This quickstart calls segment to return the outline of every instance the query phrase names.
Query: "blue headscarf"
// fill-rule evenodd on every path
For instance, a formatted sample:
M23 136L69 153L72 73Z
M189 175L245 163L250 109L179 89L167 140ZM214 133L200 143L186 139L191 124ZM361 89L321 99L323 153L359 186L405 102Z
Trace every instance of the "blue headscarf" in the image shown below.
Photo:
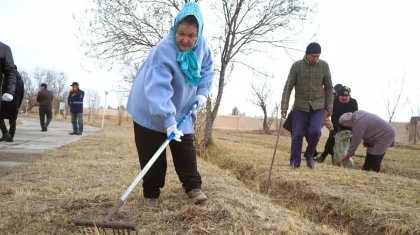
M200 65L195 54L193 50L187 51L179 51L177 57L177 61L182 72L184 73L187 84L194 86L198 86L201 80L200 69ZM199 7L196 2L187 2L183 7L176 17L174 23L173 30L175 36L179 23L187 16L192 15L197 19L198 23L198 31L197 40L194 47L202 36L203 26L203 20L201 12ZM176 37L174 37L175 42L176 44Z

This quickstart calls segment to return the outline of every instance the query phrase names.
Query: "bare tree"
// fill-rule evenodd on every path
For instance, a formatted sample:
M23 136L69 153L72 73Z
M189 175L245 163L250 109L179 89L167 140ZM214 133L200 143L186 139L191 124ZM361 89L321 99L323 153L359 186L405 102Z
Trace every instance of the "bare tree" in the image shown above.
M397 113L398 112L400 108L404 109L408 103L409 101L408 97L404 98L402 98L405 85L406 81L406 74L404 74L402 78L402 79L395 78L392 83L389 80L388 84L390 89L387 93L383 93L382 95L384 103L387 109L388 117L388 121L390 124L394 123Z
M420 116L420 103L418 102L420 99L420 87L417 87L417 93L410 99L415 102L410 102L411 106L412 117L413 116Z
M89 111L90 112L92 112L92 115L89 113L89 117L88 119L90 123L91 119L90 121L91 115L92 117L92 119L96 119L97 113L97 111L100 105L101 99L101 97L97 89L89 89L86 91L85 98L85 104L86 102L88 103Z
M125 64L129 64L133 61L144 59L150 48L156 45L168 32L173 23L174 18L184 2L188 2L188 0L158 0L154 1L146 0L92 0L94 7L88 11L90 13L79 18L74 15L72 16L79 24L79 32L78 37L81 41L81 45L86 49L85 54L90 57L101 61L105 64L111 65L116 62Z
M413 95L410 100L414 101L415 102L410 102L411 108L411 112L412 114L409 121L410 123L406 125L408 132L409 130L409 141L413 141L415 145L416 143L417 145L417 140L420 139L420 105L418 101L419 99L420 101L420 88L417 88L417 93L415 94L411 94Z
M252 91L253 97L255 98L251 99L247 99L253 104L256 105L262 109L263 113L263 130L265 134L269 133L269 131L279 107L278 103L273 109L269 117L268 110L268 105L269 99L272 93L272 90L270 89L270 85L268 84L266 78L263 83L258 84L252 83L250 84Z
M124 104L125 99L128 95L128 92L121 91L116 93L117 95L118 103L119 103L117 108L118 110L118 120L117 124L120 126L121 126L123 117L123 115L126 109L125 108Z
M27 110L30 111L33 107L38 105L37 100L36 100L39 89L38 88L40 84L37 84L31 77L29 73L25 70L21 70L20 72L22 79L24 83L25 91L25 99L28 100L28 104ZM26 102L23 103L26 105Z
M128 67L124 73L122 79L118 85L118 89L122 92L125 92L127 96L130 90L131 90L131 86L134 82L136 77L136 75L140 67L140 65L138 62L134 62L129 66Z
M56 117L59 112L59 103L65 101L67 96L67 76L64 72L51 69L40 68L36 67L32 74L22 70L21 74L25 87L25 91L29 104L28 110L31 110L34 106L38 106L36 99L39 90L38 88L41 83L45 83L48 85L48 89L52 92L53 96L53 102L54 116Z
M65 102L67 97L68 92L67 85L67 76L64 72L51 69L40 68L36 67L33 74L35 80L38 84L45 83L48 85L48 90L52 91L53 97L53 102L52 106L54 110L54 117L56 117L59 112L59 106L60 102Z
M286 49L294 49L287 46L293 35L293 22L306 20L307 14L311 12L303 0L213 0L213 13L217 14L223 26L220 36L212 37L212 42L218 44L218 49L214 55L219 58L220 63L215 62L215 71L218 78L217 94L214 103L209 98L206 118L204 147L210 146L212 139L212 128L222 100L224 88L236 64L252 69L254 67L239 60L238 55L250 55L256 52L260 52L261 45L265 45L269 48L278 47ZM156 45L162 37L168 33L168 29L172 26L173 19L181 7L182 3L189 1L171 0L148 1L144 0L95 0L93 8L88 11L93 13L93 17L87 16L80 18L74 17L80 24L79 37L83 47L87 49L85 54L90 57L111 65L115 63L127 64L133 61L140 61L144 59L150 48Z
M235 59L239 54L248 55L258 52L263 44L270 47L278 47L286 49L294 49L284 46L293 33L292 23L297 20L306 20L309 9L302 0L214 0L213 5L214 9L221 14L220 19L224 19L224 33L218 39L220 44L219 48L220 58L220 66L217 70L219 77L217 94L214 105L205 132L206 137L208 138L205 144L206 147L210 145L212 141L212 127L221 103L224 88L235 64L240 64L252 69L253 66ZM278 35L288 35L282 38Z

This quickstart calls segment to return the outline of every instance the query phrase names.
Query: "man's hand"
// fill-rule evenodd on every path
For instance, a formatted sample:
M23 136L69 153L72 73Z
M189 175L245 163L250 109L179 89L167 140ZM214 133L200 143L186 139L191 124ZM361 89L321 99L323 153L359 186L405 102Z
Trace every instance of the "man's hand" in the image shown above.
M351 156L352 155L348 154L340 161L343 163L349 160Z
M281 113L282 118L284 118L285 119L287 115L287 109L283 109Z
M13 100L13 95L12 95L8 93L4 93L2 97L2 100L6 102L9 102Z
M329 117L333 116L332 115L332 111L333 112L332 108L328 108L326 109Z
M207 97L203 95L196 95L195 100L198 101L198 107L204 107L206 105L207 101Z

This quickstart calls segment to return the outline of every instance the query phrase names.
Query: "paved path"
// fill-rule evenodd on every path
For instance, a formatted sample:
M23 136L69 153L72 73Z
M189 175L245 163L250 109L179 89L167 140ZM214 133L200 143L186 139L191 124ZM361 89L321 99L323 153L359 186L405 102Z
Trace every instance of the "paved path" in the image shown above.
M15 168L27 164L29 164L43 155L54 149L79 140L85 136L96 132L101 129L86 125L84 127L84 131L82 136L67 134L72 130L72 126L70 122L58 121L53 120L49 126L47 132L41 132L41 128L39 123L39 119L33 118L20 117L18 118L23 124L17 126L17 130L14 138L14 142L0 142L0 176L10 173Z

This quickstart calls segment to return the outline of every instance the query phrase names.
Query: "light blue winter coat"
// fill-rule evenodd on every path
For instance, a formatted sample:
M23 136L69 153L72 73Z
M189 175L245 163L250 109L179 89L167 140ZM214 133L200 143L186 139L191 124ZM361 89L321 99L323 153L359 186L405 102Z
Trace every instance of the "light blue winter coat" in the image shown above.
M181 70L177 61L177 57L180 51L175 41L175 26L186 16L191 13L200 15L196 17L200 25L203 25L201 13L199 11L192 11L190 6L186 15L182 10L178 15L184 15L182 17L177 17L172 28L167 36L161 40L157 46L151 49L147 58L138 71L128 99L127 110L137 124L152 130L166 133L166 128L178 122L182 117L192 106L195 101L195 95L201 95L208 96L213 82L214 75L213 70L211 53L200 31L198 39L192 50L196 55L198 64L201 68L200 74L201 80L197 87L187 84L185 76ZM185 134L189 134L194 133L193 125L196 120L196 114L194 113L185 123L182 129Z

